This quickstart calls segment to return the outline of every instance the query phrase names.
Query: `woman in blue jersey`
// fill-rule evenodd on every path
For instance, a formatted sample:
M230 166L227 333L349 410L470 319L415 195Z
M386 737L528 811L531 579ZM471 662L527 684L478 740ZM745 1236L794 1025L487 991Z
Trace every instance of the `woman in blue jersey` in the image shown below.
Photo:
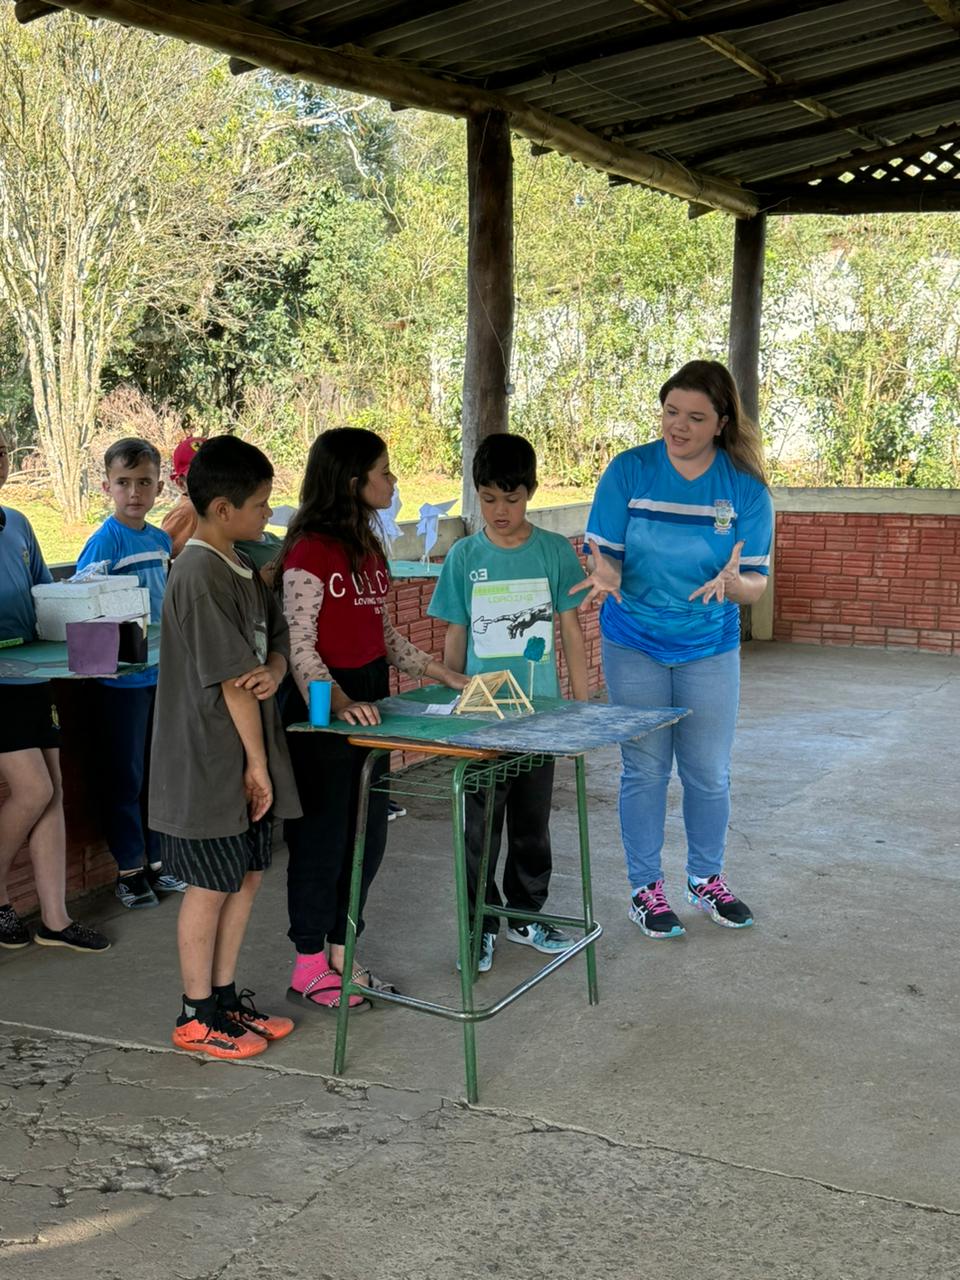
M589 590L584 602L600 601L604 674L612 703L637 706L681 706L692 712L675 726L624 745L619 815L631 888L630 916L646 936L656 939L681 937L686 931L665 897L661 859L668 787L674 756L683 788L683 814L687 840L687 899L719 924L738 929L754 923L750 909L730 891L722 870L729 813L729 768L739 697L739 605L757 602L766 587L774 511L764 475L761 439L757 427L744 417L734 379L722 364L701 360L689 362L660 388L662 439L618 454L601 477L586 530L593 572L573 590Z

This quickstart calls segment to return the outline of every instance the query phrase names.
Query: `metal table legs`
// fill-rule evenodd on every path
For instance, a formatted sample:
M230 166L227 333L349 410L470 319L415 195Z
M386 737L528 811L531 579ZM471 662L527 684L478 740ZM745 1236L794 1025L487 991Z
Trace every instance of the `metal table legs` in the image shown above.
M429 749L429 762L376 784L374 789L392 787L394 794L450 799L461 993L461 1006L452 1007L401 994L371 990L353 980L364 847L373 770L378 757L389 754L392 746L371 747L362 769L353 860L341 999L337 1023L334 1074L341 1075L345 1064L349 1019L349 996L359 995L461 1023L463 1028L466 1095L470 1103L479 1100L475 1024L493 1017L584 950L586 954L588 1000L592 1006L599 1002L594 945L603 932L593 917L593 909L584 756L573 756L575 766L582 902L582 914L578 917L510 910L511 919L534 920L583 931L583 936L524 981L490 1005L475 1008L475 988L484 914L508 916L506 909L487 906L479 893L474 914L470 919L463 812L464 792L485 790L485 838L477 886L485 886L492 831L494 784L540 765L549 757L539 754L470 758L447 756L438 748Z

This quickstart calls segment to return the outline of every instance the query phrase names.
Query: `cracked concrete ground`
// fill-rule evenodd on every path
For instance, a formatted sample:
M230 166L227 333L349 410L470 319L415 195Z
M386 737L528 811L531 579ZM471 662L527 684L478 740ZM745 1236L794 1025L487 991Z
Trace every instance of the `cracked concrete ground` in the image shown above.
M464 1107L458 1029L393 1009L354 1020L346 1081L331 1080L333 1022L317 1017L246 1066L192 1060L168 1047L176 999L175 904L132 916L103 895L93 903L117 945L103 957L80 958L37 948L0 955L0 1274L3 1280L281 1280L429 1280L463 1277L784 1278L839 1280L956 1277L960 1270L960 1140L957 1099L958 963L952 925L959 904L956 744L960 683L957 661L924 654L748 646L729 858L731 878L753 905L759 925L743 934L718 929L680 905L682 830L673 797L666 850L667 882L689 933L678 943L650 944L628 923L616 825L616 756L600 752L589 761L596 911L607 928L599 947L601 1006L589 1008L579 961L479 1030L482 1106ZM409 992L454 997L448 835L439 814L412 810L391 828L390 852L370 902L364 958ZM242 975L264 1007L281 1007L288 969L281 866L261 896ZM554 903L574 905L570 771L562 768L556 798ZM527 950L502 942L482 992L504 991L537 963Z

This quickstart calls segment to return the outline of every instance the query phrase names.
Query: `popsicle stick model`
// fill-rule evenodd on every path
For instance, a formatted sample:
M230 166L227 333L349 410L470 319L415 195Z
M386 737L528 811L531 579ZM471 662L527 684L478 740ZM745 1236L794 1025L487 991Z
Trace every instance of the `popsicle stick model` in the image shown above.
M493 712L501 719L505 719L503 707L517 714L532 714L535 709L510 671L483 673L476 675L464 689L460 696L455 711L457 715L484 712Z

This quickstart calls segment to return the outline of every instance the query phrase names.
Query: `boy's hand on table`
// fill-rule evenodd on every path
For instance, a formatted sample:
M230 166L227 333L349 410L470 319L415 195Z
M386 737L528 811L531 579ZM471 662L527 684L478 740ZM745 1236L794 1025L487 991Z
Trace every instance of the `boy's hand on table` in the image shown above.
M267 664L261 664L239 678L235 682L237 688L245 689L253 694L258 700L262 701L276 694L280 682L275 671Z
M248 762L244 771L243 782L251 822L256 822L263 818L273 803L273 786L266 764L262 762L252 763Z

